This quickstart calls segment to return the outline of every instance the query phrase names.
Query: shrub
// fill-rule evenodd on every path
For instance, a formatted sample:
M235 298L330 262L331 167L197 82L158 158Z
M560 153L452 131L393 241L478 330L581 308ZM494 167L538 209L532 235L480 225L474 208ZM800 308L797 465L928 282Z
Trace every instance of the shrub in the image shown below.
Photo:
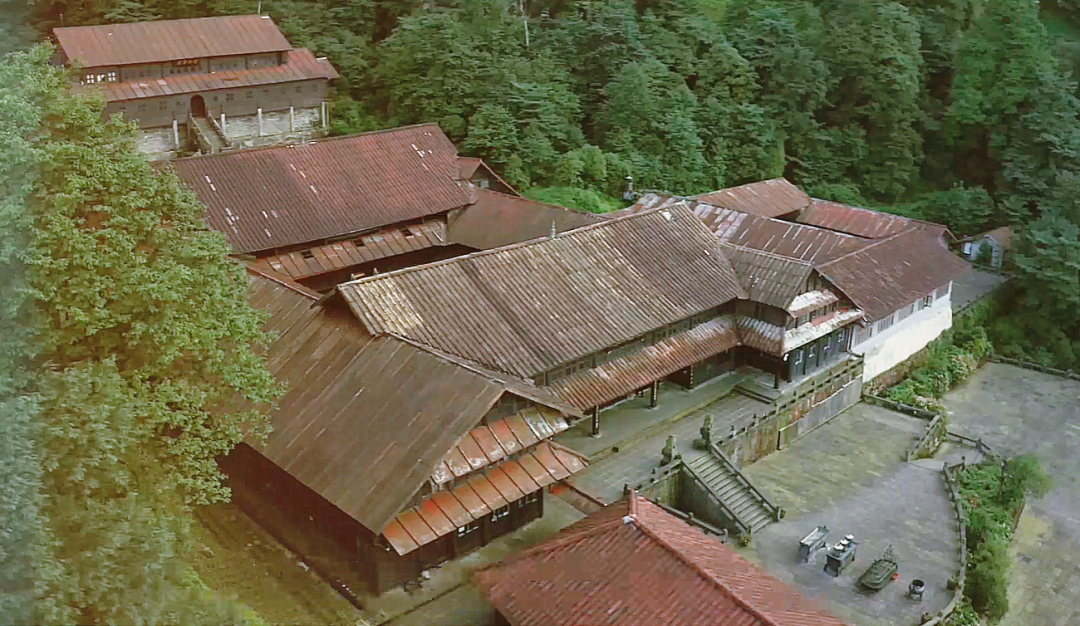
M1007 541L997 537L985 542L972 552L968 567L965 591L974 609L992 622L1000 620L1008 611L1008 576L1009 558L1007 550Z

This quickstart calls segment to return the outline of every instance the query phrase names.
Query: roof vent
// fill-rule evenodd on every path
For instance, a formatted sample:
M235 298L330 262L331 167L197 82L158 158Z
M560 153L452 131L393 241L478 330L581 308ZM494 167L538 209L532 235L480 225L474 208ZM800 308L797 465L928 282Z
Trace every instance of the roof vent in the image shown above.
M634 516L630 515L627 515L622 518L622 521L624 525L633 523L635 520Z
M660 210L660 214L668 221L674 221L674 216L668 209Z

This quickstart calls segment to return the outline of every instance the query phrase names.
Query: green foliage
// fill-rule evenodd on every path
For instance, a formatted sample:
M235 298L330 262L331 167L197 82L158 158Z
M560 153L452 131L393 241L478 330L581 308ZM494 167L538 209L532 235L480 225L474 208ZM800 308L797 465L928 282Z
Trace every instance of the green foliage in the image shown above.
M525 196L534 200L576 209L593 213L605 213L623 208L626 204L612 197L604 196L592 190L567 187L550 187L546 188L533 188L524 192Z
M1 465L0 479L17 480L16 489L0 498L0 505L19 504L21 512L9 518L24 545L3 555L4 614L27 614L31 598L34 623L240 623L242 616L231 603L203 599L184 585L178 558L186 549L188 507L229 497L213 457L227 452L247 434L257 437L268 428L264 409L281 391L253 349L267 340L260 328L262 318L247 304L247 279L221 234L208 231L202 223L203 208L169 171L154 170L134 149L134 127L117 119L102 123L102 102L68 94L68 78L47 64L53 51L43 46L0 62L5 85L22 85L1 95L12 108L0 115L0 139L4 144L4 193L0 213L4 226L3 259L12 272L0 281L6 296L2 321L7 336L0 357L6 367L0 380L0 429L11 435L2 445L25 455L15 466ZM35 585L27 588L21 573L8 558L27 560Z
M994 539L980 544L978 548L972 552L969 561L965 593L970 600L973 609L994 623L1001 619L1008 611L1008 577L1009 557L1007 551L1007 542L999 539Z
M1027 497L1041 498L1049 492L1052 485L1051 479L1038 457L1032 454L1024 454L1008 460L1004 468L1004 476L999 499L1002 506L1013 507L1019 504Z
M972 607L969 599L965 597L957 605L951 615L942 622L943 626L980 626L979 615Z

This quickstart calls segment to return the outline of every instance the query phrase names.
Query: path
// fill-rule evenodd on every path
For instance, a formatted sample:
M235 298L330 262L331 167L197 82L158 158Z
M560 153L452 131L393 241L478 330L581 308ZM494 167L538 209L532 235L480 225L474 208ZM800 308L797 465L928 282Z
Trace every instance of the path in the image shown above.
M755 535L753 547L743 551L777 577L804 590L808 596L826 600L828 611L858 626L910 626L925 612L936 613L952 599L946 583L959 569L958 525L941 473L932 464L904 463L904 453L926 426L924 421L861 402L781 451L772 454L744 469L744 473L769 497L789 513L783 521L767 527ZM850 533L860 542L855 560L837 579L824 574L822 554L808 564L796 563L798 541L821 523L829 527L831 544ZM856 590L856 580L890 543L899 562L899 579L876 594L867 595ZM921 603L903 597L912 578L924 579L927 589Z
M1001 454L1009 456L1032 451L1040 456L1054 480L1054 488L1046 498L1029 502L1018 528L1011 550L1014 556L1010 589L1010 611L999 626L1074 626L1080 623L1080 462L1076 459L1080 444L1080 382L1003 364L988 363L963 386L952 392L946 398L951 430L983 440Z

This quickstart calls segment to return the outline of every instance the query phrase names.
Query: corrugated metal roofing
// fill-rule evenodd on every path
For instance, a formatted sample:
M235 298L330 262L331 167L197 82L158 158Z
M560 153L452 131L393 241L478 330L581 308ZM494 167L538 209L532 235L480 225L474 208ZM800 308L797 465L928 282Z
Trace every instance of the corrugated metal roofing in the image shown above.
M582 624L604 624L610 626L652 626L658 624L674 626L844 626L842 622L774 577L750 564L732 550L632 492L629 498L598 511L537 546L473 573L472 581L497 610L516 626L566 626Z
M457 180L456 148L434 123L311 142L299 145L239 151L232 153L175 160L175 171L207 207L206 220L212 227L224 233L237 253L260 251L323 240L432 215L470 204L474 199L467 185Z
M259 86L317 79L335 80L339 75L327 59L316 59L308 49L301 48L291 51L287 64L251 69L218 71L211 73L195 73L111 83L100 83L79 87L82 91L100 93L106 102L121 102L146 98L210 92L215 90Z
M733 320L727 316L706 322L662 341L596 367L575 373L552 383L548 388L574 406L582 410L601 405L621 397L693 364L737 346L740 342Z
M445 222L441 220L432 220L399 228L387 229L348 240L311 248L307 250L263 257L253 262L253 266L268 269L295 279L313 276L417 250L448 245Z
M770 179L699 195L694 198L701 202L715 206L766 217L775 217L804 209L810 205L810 197L784 178Z
M474 521L478 521L496 509L568 477L584 468L587 463L584 457L556 443L544 441L514 459L507 460L452 489L440 491L427 498L419 505L401 512L383 529L382 534L399 555L407 554Z
M616 214L632 214L660 206L669 206L682 202L686 203L698 218L724 242L756 249L786 257L814 263L827 261L858 249L869 242L864 238L815 227L746 213L714 206L697 200L653 194L646 194L633 206Z
M54 33L63 52L69 60L77 60L87 67L114 66L134 64L167 62L176 60L254 54L287 51L293 48L268 16L245 15L157 21L60 28L54 29Z
M449 237L452 242L465 245L480 251L549 236L553 223L557 233L559 233L604 221L601 216L487 190L478 190L476 202L452 217L449 223Z
M817 267L818 271L841 290L864 312L868 321L873 322L883 318L927 295L961 276L970 269L970 265L942 247L934 233L921 229L913 229L876 242L862 249Z
M809 277L813 271L812 264L741 246L724 245L723 249L730 260L746 291L750 300L770 305L786 310L795 298L806 291Z
M879 239L892 236L912 228L924 229L939 237L943 236L948 230L940 225L872 210L814 198L811 204L796 217L797 222L816 226L871 239Z
M290 388L271 416L273 431L264 447L253 442L253 447L292 476L374 532L379 532L408 502L447 454L478 422L507 389L532 387L523 381L510 384L448 360L393 337L371 337L346 309L314 305L320 296L286 279L251 267L251 304L270 314L265 328L279 336L265 353L269 369ZM538 390L530 396L539 397L546 393Z
M734 272L711 233L684 207L671 207L577 229L557 237L514 245L345 283L338 287L359 319L375 334L393 333L511 374L528 378L575 359L621 343L745 295Z

